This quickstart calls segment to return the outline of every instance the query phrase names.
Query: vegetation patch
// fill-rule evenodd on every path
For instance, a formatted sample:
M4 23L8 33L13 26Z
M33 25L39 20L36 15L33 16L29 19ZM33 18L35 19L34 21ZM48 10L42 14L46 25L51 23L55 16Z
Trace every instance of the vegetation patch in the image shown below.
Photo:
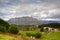
M60 32L53 32L55 33L48 34L44 36L41 40L60 40Z

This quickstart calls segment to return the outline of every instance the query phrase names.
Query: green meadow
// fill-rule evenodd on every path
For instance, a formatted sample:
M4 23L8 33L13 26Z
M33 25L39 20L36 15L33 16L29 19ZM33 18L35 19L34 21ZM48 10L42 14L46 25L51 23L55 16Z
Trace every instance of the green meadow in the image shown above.
M40 39L43 40L60 40L60 32L54 32L54 33L43 35L44 36Z

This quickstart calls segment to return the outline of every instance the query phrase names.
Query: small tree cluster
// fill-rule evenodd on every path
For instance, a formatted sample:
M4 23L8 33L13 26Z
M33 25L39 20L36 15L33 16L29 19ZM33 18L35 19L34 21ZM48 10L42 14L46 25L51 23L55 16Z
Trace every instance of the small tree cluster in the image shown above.
M9 24L9 23L1 19L0 20L0 32L7 32L8 29L10 25Z
M0 20L0 32L7 32L15 34L17 34L19 31L16 25L9 25L9 23L1 19Z

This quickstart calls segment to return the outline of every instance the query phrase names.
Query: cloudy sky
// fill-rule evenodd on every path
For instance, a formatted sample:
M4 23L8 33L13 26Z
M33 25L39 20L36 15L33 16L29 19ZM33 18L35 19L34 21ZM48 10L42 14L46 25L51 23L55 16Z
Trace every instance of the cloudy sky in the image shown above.
M47 20L54 19L60 19L60 0L0 0L0 18L5 19L3 20L8 20L8 19L16 17L20 17L25 16L34 17L38 19L49 19Z

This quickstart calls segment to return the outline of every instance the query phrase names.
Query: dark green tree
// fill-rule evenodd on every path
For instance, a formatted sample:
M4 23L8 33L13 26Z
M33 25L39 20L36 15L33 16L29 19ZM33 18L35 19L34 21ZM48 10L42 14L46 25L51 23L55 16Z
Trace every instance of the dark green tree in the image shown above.
M2 26L6 28L7 30L9 27L9 23L1 19L0 20L0 26Z
M9 27L9 23L1 19L0 20L0 32L7 32L7 31Z
M19 31L17 27L15 26L10 26L8 32L14 34L18 34Z
M0 26L0 32L6 32L6 28L2 26Z

